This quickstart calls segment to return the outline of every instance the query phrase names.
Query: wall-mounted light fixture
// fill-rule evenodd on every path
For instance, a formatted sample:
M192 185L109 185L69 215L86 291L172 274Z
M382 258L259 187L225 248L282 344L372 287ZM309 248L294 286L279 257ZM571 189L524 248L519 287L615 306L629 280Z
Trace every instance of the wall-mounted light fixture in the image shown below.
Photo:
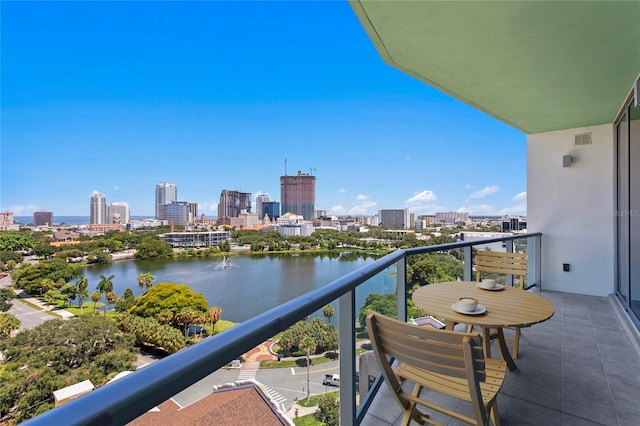
M574 158L570 155L565 155L562 157L562 161L563 167L570 167L572 163L573 159Z

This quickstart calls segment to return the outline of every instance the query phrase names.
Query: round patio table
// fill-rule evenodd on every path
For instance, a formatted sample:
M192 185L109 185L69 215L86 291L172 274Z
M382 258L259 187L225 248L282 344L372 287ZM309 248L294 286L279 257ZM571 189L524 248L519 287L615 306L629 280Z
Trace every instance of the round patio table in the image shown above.
M524 290L506 286L498 290L487 290L477 287L478 282L464 281L444 282L431 284L421 287L414 292L412 298L416 306L433 316L444 319L446 324L446 329L453 329L454 323L463 323L481 327L483 332L483 340L485 356L491 357L490 342L490 329L496 329L499 350L502 357L507 363L510 370L515 370L517 367L506 345L502 327L524 327L545 321L554 315L554 307L548 300L534 293ZM465 296L476 298L481 306L487 308L485 312L478 314L465 314L457 312L452 307L460 298Z

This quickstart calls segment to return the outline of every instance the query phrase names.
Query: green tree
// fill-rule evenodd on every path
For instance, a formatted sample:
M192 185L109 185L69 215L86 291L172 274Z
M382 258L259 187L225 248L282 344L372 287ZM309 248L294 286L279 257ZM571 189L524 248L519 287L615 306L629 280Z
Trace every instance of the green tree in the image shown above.
M122 297L116 302L115 308L116 312L126 312L132 307L135 302L135 297L133 292L130 288L126 288L124 292Z
M0 313L0 339L2 339L10 336L11 332L18 329L22 323L14 315L7 313Z
M226 241L222 241L219 245L219 248L221 252L230 252L231 250L231 246L229 242L229 241L224 240Z
M331 322L332 315L333 317L334 315L334 309L332 305L329 304L324 307L323 308L323 315L327 318L329 323Z
M0 231L0 252L10 251L15 252L23 250L29 250L37 244L36 240L29 231Z
M2 367L3 384L0 388L0 412L5 413L12 412L11 422L17 424L53 407L52 392L70 384L89 379L98 386L105 384L115 373L126 370L132 370L137 351L134 345L134 337L117 329L116 323L92 316L83 316L64 321L59 319L52 319L30 330L24 330L12 337L0 340L0 350L4 356Z
M51 279L54 283L61 279L66 283L80 276L81 272L78 266L67 264L65 260L59 258L55 258L50 260L44 260L36 264L31 265L25 264L25 266L17 269L12 272L12 276L14 287L23 289L30 294L37 294L42 288L40 283L41 279L46 278Z
M104 309L104 316L106 319L108 307L107 293L112 292L113 290L113 284L112 279L114 278L114 274L107 277L103 275L99 275L100 279L96 289L104 295L104 302L105 300Z
M43 257L46 259L50 257L54 254L55 250L55 248L48 244L38 244L33 247L32 252L35 256Z
M151 288L145 293L139 296L129 312L135 315L154 318L161 312L165 310L169 310L173 313L174 317L181 309L189 307L197 311L204 313L208 311L208 304L202 293L196 293L184 284L178 284L167 282L163 282Z
M85 299L86 301L89 297L88 290L88 280L83 276L79 276L75 284L76 288L76 297L78 301L80 308L80 315L82 315L83 309L83 304Z
M379 293L371 293L365 300L364 304L360 309L358 320L361 327L365 327L366 311L370 309L382 314L395 318L397 317L397 299L396 294L392 293L381 294ZM425 315L425 313L414 305L412 299L407 299L407 311L409 317L417 318Z
M43 295L44 299L47 304L47 307L52 306L58 305L60 303L64 303L66 300L66 296L56 289L53 289L48 291Z
M61 287L59 291L65 298L65 302L67 307L69 307L71 302L71 300L75 299L77 296L77 287L76 285L71 283L67 283Z
M167 258L171 256L173 252L171 246L160 238L148 237L142 240L136 247L136 252L135 257L138 259L158 259Z
M111 254L103 249L94 249L88 253L87 258L87 263L92 264L112 264L112 258Z
M11 308L12 304L10 301L14 298L15 298L15 293L11 290L7 288L3 288L1 289L0 290L0 312L5 312L9 310Z
M339 399L333 396L326 394L321 397L318 403L318 410L314 414L314 419L328 426L339 426Z
M90 297L93 302L93 313L95 314L97 302L101 299L102 295L99 291L94 291L90 296Z
M310 354L315 352L317 347L317 343L312 337L307 335L302 338L299 345L300 350L306 354L307 378L307 400L309 399L310 395Z
M140 273L137 277L137 281L140 288L141 289L145 289L147 290L153 286L153 282L155 281L155 277L150 273Z

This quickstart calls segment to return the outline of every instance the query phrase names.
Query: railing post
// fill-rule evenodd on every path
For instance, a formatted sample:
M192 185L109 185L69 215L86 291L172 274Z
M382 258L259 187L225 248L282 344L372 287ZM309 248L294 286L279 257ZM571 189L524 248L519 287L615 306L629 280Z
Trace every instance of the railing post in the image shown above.
M408 318L407 315L407 294L406 271L406 261L407 257L404 255L401 259L396 262L396 276L397 282L396 286L397 294L397 317L398 319L406 322Z
M347 426L351 426L355 424L356 415L355 380L355 346L356 342L355 337L355 290L352 290L339 297L338 307L339 309L339 356L340 378L340 388L339 393L340 401L340 425Z
M464 246L463 249L463 281L473 281L473 265L472 246Z
M507 253L513 253L514 251L514 240L508 240L504 242L505 246L505 249ZM506 274L505 279L505 284L508 286L513 287L513 275L511 274ZM522 285L524 285L523 282Z
M527 286L532 286L534 285L541 289L541 236L527 237Z

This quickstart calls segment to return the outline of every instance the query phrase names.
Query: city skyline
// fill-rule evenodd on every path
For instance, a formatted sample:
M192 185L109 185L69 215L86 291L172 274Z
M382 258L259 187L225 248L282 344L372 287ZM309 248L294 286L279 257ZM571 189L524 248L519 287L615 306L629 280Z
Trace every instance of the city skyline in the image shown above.
M229 188L252 194L252 204L257 195L270 195L270 200L279 201L280 176L311 172L317 178L315 207L333 215L375 215L379 209L407 209L416 214L433 214L437 211L465 211L472 215L526 214L526 135L384 64L346 2L206 2L190 3L104 2L9 2L2 5L2 145L0 149L0 211L12 211L17 216L30 216L36 211L52 211L56 216L89 215L87 200L97 191L110 200L128 201L133 216L153 216L155 208L154 186L159 182L172 182L181 189L179 199L197 203L199 212L211 217L217 215L220 190ZM320 23L333 22L330 31Z

